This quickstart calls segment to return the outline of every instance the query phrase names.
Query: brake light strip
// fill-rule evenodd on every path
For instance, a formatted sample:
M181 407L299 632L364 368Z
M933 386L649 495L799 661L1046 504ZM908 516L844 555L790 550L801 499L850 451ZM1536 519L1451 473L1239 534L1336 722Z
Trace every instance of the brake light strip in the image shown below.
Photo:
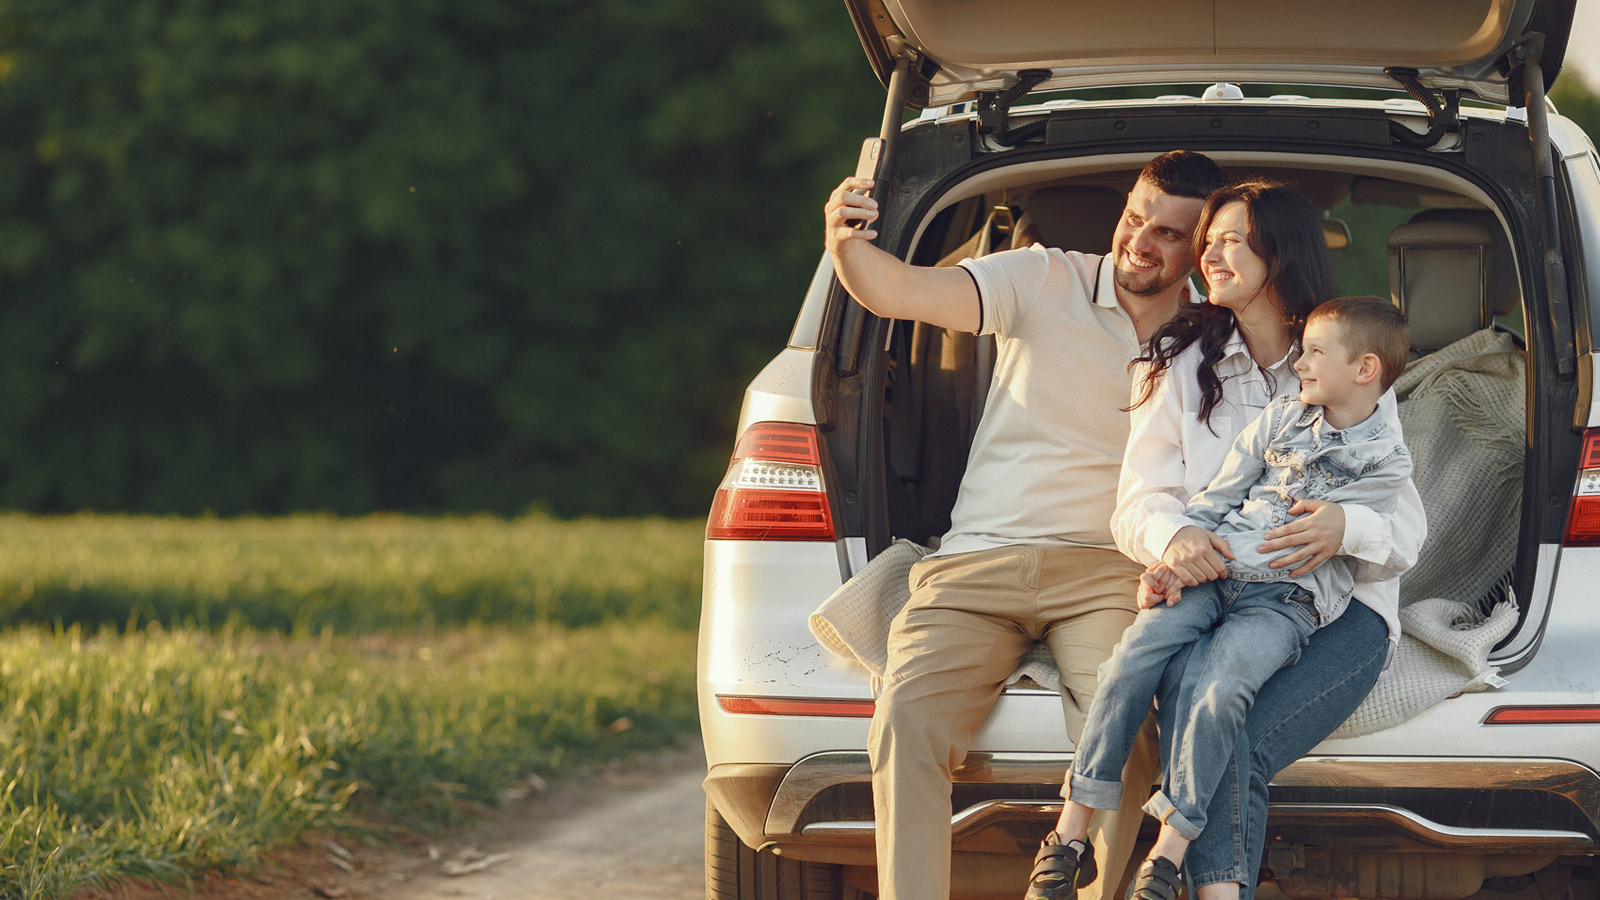
M854 718L871 718L876 704L871 700L851 700L729 696L718 695L718 702L725 713L740 715L799 716Z

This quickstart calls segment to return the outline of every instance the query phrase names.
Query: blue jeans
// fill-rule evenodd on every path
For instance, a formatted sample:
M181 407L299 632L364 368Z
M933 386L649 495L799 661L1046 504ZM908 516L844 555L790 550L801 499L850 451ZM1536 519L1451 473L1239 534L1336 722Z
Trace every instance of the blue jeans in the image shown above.
M1276 774L1312 749L1348 718L1369 693L1388 657L1387 627L1381 616L1363 603L1353 600L1339 618L1312 634L1297 663L1274 674L1257 693L1207 812L1211 825L1190 845L1185 859L1186 879L1192 890L1211 883L1234 882L1241 884L1241 900L1252 900L1267 834L1268 783ZM1162 737L1163 760L1169 759L1183 688L1195 686L1187 663L1205 657L1208 635L1173 658L1161 686L1157 714Z
M1121 773L1134 737L1150 708L1171 659L1208 632L1212 633L1204 654L1191 654L1185 669L1193 671L1169 739L1173 749L1164 786L1144 808L1192 842L1204 831L1209 804L1233 753L1235 742L1258 689L1280 669L1293 664L1316 626L1317 613L1312 595L1295 583L1223 579L1184 589L1180 603L1142 611L1099 672L1100 687L1090 710L1071 770L1071 800L1096 809L1116 808L1121 796Z

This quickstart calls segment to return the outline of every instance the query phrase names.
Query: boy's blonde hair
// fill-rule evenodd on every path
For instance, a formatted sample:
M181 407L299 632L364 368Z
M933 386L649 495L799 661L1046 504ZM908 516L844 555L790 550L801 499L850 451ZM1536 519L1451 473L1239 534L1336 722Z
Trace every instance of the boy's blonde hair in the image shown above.
M1308 315L1307 323L1327 319L1338 326L1341 338L1353 358L1368 353L1374 354L1380 362L1379 378L1383 390L1390 388L1406 365L1410 350L1407 324L1404 314L1389 302L1372 296L1334 298L1319 305Z

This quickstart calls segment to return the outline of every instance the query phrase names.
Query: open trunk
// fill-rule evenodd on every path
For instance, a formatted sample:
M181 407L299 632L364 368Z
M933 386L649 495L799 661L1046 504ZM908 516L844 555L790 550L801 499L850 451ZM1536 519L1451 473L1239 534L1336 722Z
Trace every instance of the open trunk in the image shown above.
M1556 374L1558 357L1574 350L1557 342L1545 295L1537 210L1520 186L1532 183L1525 127L1498 115L1461 124L1464 157L1393 146L1388 132L1391 105L1323 113L1196 102L1193 114L1141 115L1124 107L1099 114L1088 104L1071 104L1032 121L1043 122L1044 143L997 153L970 150L983 141L970 117L954 116L904 132L898 163L925 177L890 181L882 245L926 266L1035 243L1105 254L1126 193L1148 155L1177 145L1208 152L1234 177L1260 176L1295 184L1321 209L1340 293L1394 297L1411 319L1417 365L1437 365L1441 348L1471 357L1456 389L1499 398L1466 421L1433 405L1401 406L1431 527L1422 562L1401 586L1405 601L1430 596L1466 554L1478 571L1469 598L1485 605L1514 596L1528 612L1542 547L1560 543L1581 439L1571 428L1577 386ZM927 544L945 531L989 384L993 340L864 315L841 295L831 307L833 365L818 366L818 396L831 399L819 418L847 425L828 434L836 481L848 502L841 514L845 534L862 537L869 558L897 537ZM1489 347L1515 350L1516 383L1507 394L1507 375L1471 372ZM1522 625L1502 646L1527 646L1535 635ZM1218 138L1196 141L1198 117ZM928 178L930 158L945 163L941 178Z

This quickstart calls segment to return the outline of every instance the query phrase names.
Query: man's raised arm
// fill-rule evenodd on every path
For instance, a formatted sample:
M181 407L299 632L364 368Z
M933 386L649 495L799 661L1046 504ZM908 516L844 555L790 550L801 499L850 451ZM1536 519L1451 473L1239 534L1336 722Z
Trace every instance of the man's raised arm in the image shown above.
M869 243L877 234L877 230L853 227L858 220L869 224L878 217L877 202L864 194L874 181L850 177L833 191L825 207L825 241L840 282L862 305L880 317L915 320L967 332L976 332L981 325L979 296L972 276L957 267L924 267L911 265Z

